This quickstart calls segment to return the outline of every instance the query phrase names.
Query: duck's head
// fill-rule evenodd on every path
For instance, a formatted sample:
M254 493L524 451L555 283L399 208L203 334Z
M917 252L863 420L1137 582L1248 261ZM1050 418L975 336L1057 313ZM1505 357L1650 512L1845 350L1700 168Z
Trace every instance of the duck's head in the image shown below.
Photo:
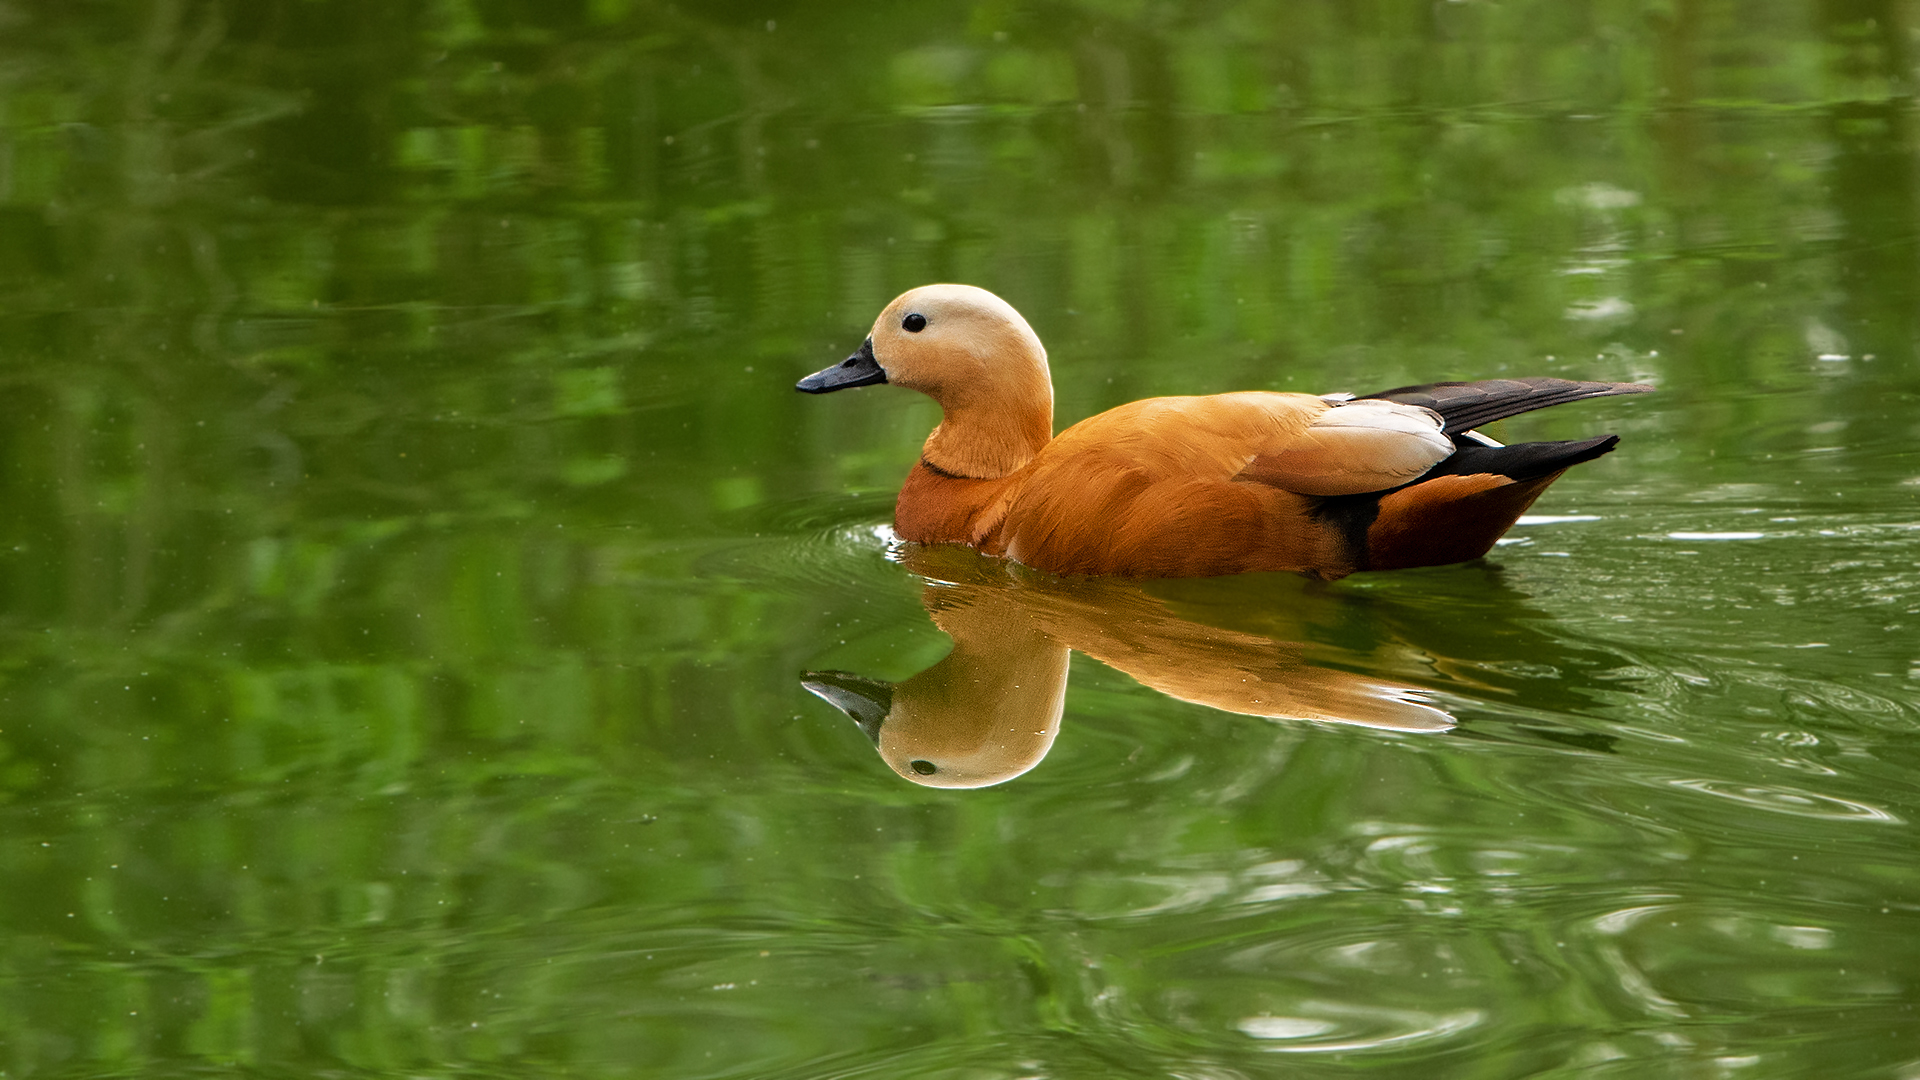
M795 385L801 392L818 393L882 383L901 386L927 394L943 407L944 421L927 442L927 462L954 475L977 478L999 477L1025 464L1052 436L1052 391L1045 349L1028 323L1011 305L989 291L968 285L938 284L911 289L885 307L862 346L843 362L808 376Z

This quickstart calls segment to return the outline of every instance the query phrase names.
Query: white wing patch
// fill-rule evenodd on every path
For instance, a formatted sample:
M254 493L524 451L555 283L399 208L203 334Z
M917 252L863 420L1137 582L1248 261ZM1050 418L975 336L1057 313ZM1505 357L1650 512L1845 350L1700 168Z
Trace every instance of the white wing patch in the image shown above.
M1455 452L1453 444L1442 432L1443 418L1428 408L1375 399L1363 399L1329 409L1290 442L1256 456L1237 477L1304 494L1325 496L1355 494L1388 489L1416 478Z

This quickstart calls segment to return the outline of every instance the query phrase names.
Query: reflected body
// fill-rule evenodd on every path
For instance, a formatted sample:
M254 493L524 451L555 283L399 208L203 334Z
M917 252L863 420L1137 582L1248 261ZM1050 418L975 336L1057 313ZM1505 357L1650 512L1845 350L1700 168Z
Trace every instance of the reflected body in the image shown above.
M804 686L860 723L889 767L904 778L924 786L970 788L1002 783L1033 769L1049 752L1060 729L1071 651L1080 651L1173 698L1247 716L1342 723L1393 731L1436 732L1453 728L1452 717L1428 703L1418 687L1321 666L1307 644L1185 619L1137 584L1111 579L1060 580L1007 572L1004 565L953 547L902 548L909 568L929 579L921 598L935 624L953 639L953 649L941 662L895 685L832 671L803 675Z
M911 289L887 305L860 349L845 361L802 379L795 388L812 394L885 383L921 390L941 405L944 418L929 437L896 502L895 529L903 539L923 543L961 543L1053 573L1145 577L1199 577L1288 570L1330 580L1361 570L1443 565L1483 556L1564 470L1612 451L1618 436L1503 446L1474 430L1480 425L1567 401L1649 391L1646 385L1533 378L1404 387L1363 397L1260 392L1146 399L1111 409L1052 435L1052 380L1040 339L1013 306L981 288L942 284Z

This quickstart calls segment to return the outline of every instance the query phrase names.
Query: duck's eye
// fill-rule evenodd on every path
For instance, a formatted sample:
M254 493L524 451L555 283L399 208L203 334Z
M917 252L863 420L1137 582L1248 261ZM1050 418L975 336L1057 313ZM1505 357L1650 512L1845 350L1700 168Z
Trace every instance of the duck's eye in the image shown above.
M928 323L925 317L918 313L913 313L906 316L902 323L902 327L909 332L918 333L922 331ZM932 771L930 766L928 772Z
M937 767L932 762L922 759L917 759L910 762L910 767L919 775L931 775L937 772ZM909 318L920 319L917 315ZM921 325L924 325L924 320L921 320Z

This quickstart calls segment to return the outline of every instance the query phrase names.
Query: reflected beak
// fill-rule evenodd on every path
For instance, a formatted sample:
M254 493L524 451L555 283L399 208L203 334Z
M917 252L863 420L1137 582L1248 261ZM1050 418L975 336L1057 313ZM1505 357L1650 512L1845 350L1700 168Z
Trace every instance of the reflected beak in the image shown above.
M842 362L803 378L796 385L796 390L816 394L887 382L886 374L877 361L872 350L872 340L870 335L858 350Z
M846 673L828 671L824 672L803 672L801 681L804 688L848 715L877 746L881 725L892 709L893 684Z

